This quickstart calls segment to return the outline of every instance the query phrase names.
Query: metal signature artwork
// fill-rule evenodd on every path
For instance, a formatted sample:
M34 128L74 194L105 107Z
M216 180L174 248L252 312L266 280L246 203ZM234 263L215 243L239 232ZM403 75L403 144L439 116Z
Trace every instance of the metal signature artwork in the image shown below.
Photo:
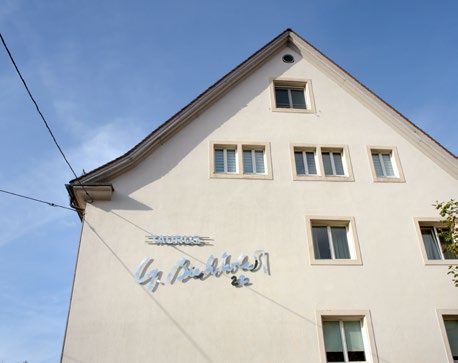
M210 255L204 268L198 268L193 266L187 258L183 257L177 260L175 264L171 267L166 277L165 281L160 281L164 273L157 268L147 271L154 260L147 256L140 264L134 276L136 282L143 285L147 285L147 288L155 292L159 285L172 284L177 280L185 282L191 279L196 279L205 280L212 276L217 278L224 274L235 274L239 271L256 272L262 267L266 274L270 274L269 267L269 253L263 250L257 250L253 253L254 263L251 264L247 255L241 254L235 262L230 261L231 256L224 252L219 260L212 255ZM244 275L240 275L239 277L231 276L231 286L239 287L251 285L249 278Z

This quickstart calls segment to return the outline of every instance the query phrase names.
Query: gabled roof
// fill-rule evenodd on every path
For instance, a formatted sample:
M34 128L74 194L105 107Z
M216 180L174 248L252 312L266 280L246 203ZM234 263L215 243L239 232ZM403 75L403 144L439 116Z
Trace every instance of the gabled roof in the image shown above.
M287 29L218 81L170 118L125 154L101 166L90 172L70 181L68 188L71 198L76 197L74 187L81 188L81 185L93 186L102 184L107 185L111 180L127 171L143 160L156 148L167 140L220 98L240 81L259 68L275 53L287 45L292 48L326 74L374 112L383 120L412 143L452 176L458 180L458 158L446 149L426 133L401 114L309 43L295 33L291 29Z

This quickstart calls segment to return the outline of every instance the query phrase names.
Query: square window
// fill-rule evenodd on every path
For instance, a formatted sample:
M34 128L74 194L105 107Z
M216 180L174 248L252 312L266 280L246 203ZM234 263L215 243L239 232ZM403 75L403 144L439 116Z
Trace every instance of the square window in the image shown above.
M221 148L217 148L214 151L215 170L214 168L215 173L236 173L237 171L236 153L236 149Z
M210 177L215 178L230 178L263 179L272 179L270 155L270 147L268 143L220 143L210 142Z
M347 228L344 226L333 226L329 225L325 226L312 226L312 231L314 248L315 258L318 259L350 259L350 253L348 245L347 232Z
M272 110L284 112L300 112L307 113L314 112L314 106L311 88L311 80L273 80L271 84L272 106Z
M324 171L326 176L343 176L345 175L343 163L342 158L342 152L338 151L326 151L322 153Z
M294 155L296 170L296 174L302 176L318 175L316 161L315 153L314 149L309 151L294 151Z
M302 109L306 109L305 92L305 88L299 88L287 87L275 87L275 93L276 107L279 108Z
M298 144L290 144L293 167L293 180L315 180L338 181L354 181L353 177L348 150L347 146L329 145L325 146Z
M321 328L319 333L322 359L322 362L333 362L346 363L355 362L378 363L378 358L376 352L375 344L369 311L324 311L318 313L318 317Z
M338 217L329 217L323 218L307 217L307 231L309 243L310 258L312 264L332 264L357 265L361 265L361 258L359 250L359 246L355 231L353 218L349 217L342 218Z
M440 264L453 265L458 264L458 256L453 252L449 250L450 242L447 242L441 234L444 229L442 222L438 219L435 218L431 220L420 219L416 219L416 224L423 256L426 264Z
M264 150L248 149L243 149L243 170L244 174L265 174L266 170L265 165Z
M375 182L403 182L405 181L400 164L397 149L394 147L385 148L387 147L371 147L373 146L367 148L370 155L370 159L371 171Z

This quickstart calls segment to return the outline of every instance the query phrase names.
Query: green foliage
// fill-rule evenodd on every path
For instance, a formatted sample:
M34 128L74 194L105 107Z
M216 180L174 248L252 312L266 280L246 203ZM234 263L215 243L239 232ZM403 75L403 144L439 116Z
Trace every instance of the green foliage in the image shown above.
M458 201L452 199L447 202L440 202L436 201L434 205L439 212L440 216L444 219L445 228L443 228L440 233L441 238L442 236L447 244L447 249L452 252L458 257ZM449 270L448 274L452 275L452 279L456 287L458 287L458 266L449 266Z

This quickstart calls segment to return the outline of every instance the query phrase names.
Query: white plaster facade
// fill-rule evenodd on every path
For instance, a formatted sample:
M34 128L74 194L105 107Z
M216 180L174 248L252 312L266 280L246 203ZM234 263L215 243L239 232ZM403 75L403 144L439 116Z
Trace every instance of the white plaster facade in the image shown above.
M291 31L287 30L166 123L125 156L72 182L68 188L76 206L85 207L80 245L62 359L66 362L325 362L322 323L328 316L362 318L366 361L373 363L425 362L450 362L450 354L443 332L440 311L458 312L458 292L447 275L447 264L426 264L416 221L438 218L432 203L458 197L457 159ZM213 153L215 145L268 145L271 169L270 178L234 178L214 177ZM166 276L177 260L185 256L195 268L204 268L210 254L219 259L225 251L235 260L242 253L251 257L256 250L268 251L270 271L242 272L167 283ZM294 147L306 145L324 150L332 147L345 148L351 178L295 179ZM316 220L350 222L349 243L354 250L350 261L326 260L314 261L311 226ZM275 110L272 80L306 81L314 101L312 112L286 112ZM396 150L403 180L380 182L373 179L371 156L367 148ZM165 273L155 291L135 281L134 276L142 260L148 256L154 260L147 271L157 268ZM208 237L205 245L154 245L146 243L150 234ZM252 285L238 288L231 285L231 278L242 274L249 278ZM86 204L80 182L95 201ZM293 54L295 63L282 62L283 54Z

